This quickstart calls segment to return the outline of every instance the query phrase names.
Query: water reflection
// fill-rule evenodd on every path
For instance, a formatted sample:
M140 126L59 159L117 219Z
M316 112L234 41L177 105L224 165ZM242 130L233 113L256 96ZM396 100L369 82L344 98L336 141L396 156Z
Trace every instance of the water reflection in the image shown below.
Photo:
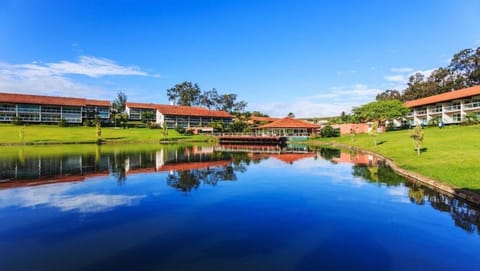
M345 163L352 163L352 175L367 183L390 187L403 187L408 191L407 196L410 202L417 205L428 205L439 211L449 214L457 226L469 232L480 232L480 215L478 207L428 188L408 181L393 172L390 168L383 166L382 161L370 155L353 152L343 152L337 149L325 148L310 149L304 146L295 146L285 149L274 146L230 146L166 146L140 151L133 149L114 148L104 149L100 146L96 146L94 151L71 154L49 155L45 154L28 155L28 149L20 148L17 155L0 157L0 189L5 189L28 186L40 186L44 184L80 182L88 178L100 176L114 176L119 185L125 184L131 174L155 172L164 172L166 185L186 193L197 189L203 185L215 186L221 181L237 181L240 174L247 172L248 167L259 164L269 159L274 159L286 165L292 165L304 159L316 159L321 158L334 164ZM116 206L131 206L146 195L112 195L89 193L78 195L65 195L62 187L47 186L43 189L36 190L34 195L28 195L28 190L24 196L4 191L3 198L11 202L22 202L21 206L35 206L46 203L66 211L93 212L106 211Z

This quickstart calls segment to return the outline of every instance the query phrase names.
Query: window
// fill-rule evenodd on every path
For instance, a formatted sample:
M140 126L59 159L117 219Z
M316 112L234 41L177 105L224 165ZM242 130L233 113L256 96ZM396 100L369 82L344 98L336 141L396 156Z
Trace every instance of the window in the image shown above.
M0 111L9 112L14 112L16 111L16 107L15 104L0 104Z
M18 111L21 112L34 112L32 113L40 112L40 106L38 105L23 104L19 104L18 107Z
M453 115L452 116L452 121L455 122L461 122L461 115L459 114L455 114Z

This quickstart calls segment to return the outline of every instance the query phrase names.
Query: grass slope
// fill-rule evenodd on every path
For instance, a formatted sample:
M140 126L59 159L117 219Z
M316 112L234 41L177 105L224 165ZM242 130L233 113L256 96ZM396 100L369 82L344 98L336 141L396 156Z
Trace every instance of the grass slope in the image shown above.
M352 141L352 136L346 136L339 138L314 140L317 142L335 142L359 147L363 149L375 152L393 160L401 167L450 184L457 188L470 189L480 194L480 125L473 126L449 126L442 129L434 127L424 129L424 140L423 147L426 149L417 157L412 140L410 137L411 130L406 130L383 133L378 135L377 141L379 144L375 147L374 142L371 136L367 134L356 135Z
M17 126L6 124L0 126L0 144L13 144L20 143L20 130L24 128L24 137L25 143L96 143L96 128L79 126L69 127L62 127L46 125ZM102 127L102 140L108 143L137 142L157 142L161 139L175 141L175 140L184 141L208 141L212 139L210 136L203 136L199 135L191 136L184 136L173 130L169 130L168 135L164 136L161 129L135 128L125 129L121 129L110 127Z

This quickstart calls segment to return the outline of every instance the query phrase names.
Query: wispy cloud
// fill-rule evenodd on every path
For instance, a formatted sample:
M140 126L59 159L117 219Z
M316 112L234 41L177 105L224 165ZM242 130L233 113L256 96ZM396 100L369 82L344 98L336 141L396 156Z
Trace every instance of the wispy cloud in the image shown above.
M259 108L261 107L261 111L273 116L280 117L286 116L289 112L293 112L296 117L318 117L335 116L340 115L342 111L346 112L350 112L352 108L373 100L377 94L381 92L380 89L368 87L367 85L361 84L357 84L347 87L333 87L327 92L317 94L308 96L300 97L290 102L282 102L262 104ZM255 104L251 106L255 108Z
M398 68L393 68L389 69L393 72L398 73L409 73L413 71L414 71L414 69L409 67L402 67Z
M385 76L384 79L391 82L406 82L407 79L406 79L404 75L392 75L388 76Z
M80 83L69 76L74 75L80 75L92 78L97 78L105 76L153 76L135 66L122 66L109 59L86 56L81 56L77 62L65 61L61 61L57 63L42 63L34 62L27 64L13 64L0 62L0 91L7 92L23 92L56 95L79 95L83 96L88 93L94 96L101 96L106 91L97 86L87 85Z

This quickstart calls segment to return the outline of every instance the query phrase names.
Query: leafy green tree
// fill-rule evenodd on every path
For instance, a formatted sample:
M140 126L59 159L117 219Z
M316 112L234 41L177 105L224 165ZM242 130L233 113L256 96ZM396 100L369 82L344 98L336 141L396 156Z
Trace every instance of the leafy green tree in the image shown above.
M402 99L402 95L400 91L396 90L392 90L388 89L381 93L376 96L376 100L378 101L385 100L400 100Z
M98 121L96 121L96 132L97 144L100 144L101 142L101 138L102 132L101 127L101 123L98 119Z
M472 125L480 123L480 119L476 112L471 112L464 116L464 119L463 124L468 125Z
M417 152L417 155L420 156L420 153L424 138L424 135L423 130L420 125L417 125L412 131L410 135L411 138L413 139L415 148Z
M246 122L239 120L237 120L229 124L228 129L231 132L243 132L247 131L248 127L248 125Z
M391 120L403 117L410 111L401 101L397 100L381 100L379 101L372 102L353 109L353 116L352 118L360 120L361 122L376 121L380 121L380 125L384 126L385 120Z
M168 100L173 102L175 104L183 106L198 106L199 104L201 91L199 86L197 83L193 84L188 81L184 81L183 83L177 84L173 87L167 90Z
M295 118L295 114L293 112L289 112L287 116L287 117L291 118Z
M468 87L478 85L480 84L480 46L475 49L465 49L454 55L449 66L450 69L456 74L461 76L461 80L464 87Z
M244 101L237 101L237 95L235 94L222 94L224 95L219 95L216 101L216 108L217 110L221 110L229 112L239 112L239 113L243 112L247 105L248 104Z
M144 123L148 123L154 121L156 117L154 112L150 111L143 111L141 114L141 121Z
M336 129L329 125L326 125L320 129L320 136L323 137L339 137L340 135L340 130L338 129Z
M209 109L214 109L217 107L217 103L220 99L220 95L214 87L213 89L209 91L205 91L200 95L199 99L199 103L200 105Z
M212 121L214 122L210 122L208 126L213 128L214 130L214 132L223 132L224 130L224 126L223 122L219 121Z

